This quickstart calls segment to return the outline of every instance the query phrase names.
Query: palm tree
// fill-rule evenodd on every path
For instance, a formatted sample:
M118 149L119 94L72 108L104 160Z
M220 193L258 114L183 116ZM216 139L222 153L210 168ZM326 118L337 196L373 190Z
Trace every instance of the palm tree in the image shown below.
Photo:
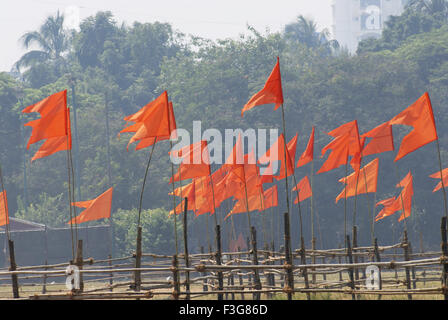
M20 71L21 68L31 67L37 64L51 61L56 62L63 62L63 54L69 49L69 33L63 28L64 20L64 15L59 13L59 10L56 15L47 17L47 18L38 31L33 31L25 33L20 39L20 41L27 50L33 45L36 45L39 49L29 51L22 56L15 64L16 69Z
M317 24L312 20L307 19L303 15L299 15L296 22L285 25L285 30L284 32L285 38L291 41L296 41L301 43L312 49L323 49L328 52L329 51L330 53L332 49L339 49L339 43L335 40L329 40L330 34L328 30L324 28L320 33L317 29Z

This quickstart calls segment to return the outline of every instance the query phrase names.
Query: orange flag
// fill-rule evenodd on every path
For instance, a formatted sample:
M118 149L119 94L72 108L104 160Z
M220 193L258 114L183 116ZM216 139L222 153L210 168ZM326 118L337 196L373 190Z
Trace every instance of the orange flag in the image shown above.
M446 168L442 170L442 178L441 177L440 171L438 171L435 173L429 176L430 177L436 179L441 179L441 180L436 186L433 190L434 193L442 188L442 180L443 178L443 186L446 187L448 186L448 168Z
M336 198L336 203L341 199L361 194L376 192L377 190L377 179L378 175L379 159L377 158L372 161L364 166L361 170L354 172L348 176L338 180L346 185L342 191Z
M59 151L71 149L70 115L67 106L67 91L65 90L54 94L36 103L25 108L22 113L38 112L41 116L41 118L28 122L23 126L28 126L32 127L32 131L29 141L28 139L27 149L29 149L30 145L45 139L45 141L38 150L31 160L31 161L48 156Z
M396 210L392 208L392 204L393 205L395 201L395 197L393 197L378 202L375 207L380 206L378 205L383 205L384 207L375 218L375 221L378 221L386 217L395 213L398 209Z
M286 148L287 150L286 154L287 160L285 163L285 147L284 144L285 142L283 134L281 134L275 143L271 147L263 156L258 159L258 163L269 163L268 167L265 169L264 173L272 174L274 173L272 168L274 161L280 161L279 174L273 176L276 180L280 180L285 178L285 165L286 163L286 171L288 176L292 175L294 171L295 156L298 136L298 133L296 133L295 137L291 139Z
M299 159L297 163L297 168L303 166L312 161L313 161L314 155L314 143L315 127L313 126L307 146L304 152Z
M225 218L226 220L230 215L240 213L244 213L248 211L256 211L254 210L262 211L265 209L264 200L262 193L259 192L259 193L251 195L248 199L248 203L246 203L246 199L245 197L238 200L235 204L233 208L230 212Z
M339 136L332 141L322 149L322 157L326 152L328 150L332 150L332 151L322 166L316 174L318 174L332 170L346 164L348 160L349 152L349 144L350 136L347 132L345 135Z
M398 161L399 160L408 154L425 145L438 139L434 117L429 95L426 91L418 100L389 121L389 124L394 125L398 124L412 126L413 130L403 138L397 155L394 161Z
M8 224L9 224L9 217L7 199L6 190L4 190L4 191L0 193L0 226L2 226Z
M308 176L306 176L291 190L294 191L298 190L299 194L298 198L295 199L294 203L297 204L299 199L300 199L300 202L309 198L312 196L312 190L309 181Z
M206 176L210 175L210 165L209 154L207 146L207 141L203 140L190 145L184 147L179 150L169 152L173 155L178 158L182 158L182 162L179 166L178 172L174 175L174 181L177 181L189 179L197 177ZM171 184L173 180L173 176L170 180Z
M86 208L82 213L68 222L68 224L78 224L83 223L89 221L97 220L105 218L110 218L112 200L113 186L106 191L95 199L86 201L76 202L72 203L72 205L77 207Z
M277 56L277 62L275 66L267 80L262 90L255 94L251 98L242 109L241 116L243 117L244 112L251 109L256 106L261 105L275 103L275 108L274 110L278 109L283 102L283 97L281 79L279 58Z
M372 138L364 147L362 151L362 156L366 156L394 150L392 127L389 123L388 121L361 135L361 137L368 138Z
M383 218L391 215L398 211L403 211L398 221L401 221L406 218L410 216L412 207L413 185L413 178L410 171L409 172L396 187L402 187L403 189L400 194L395 198L390 198L379 202L377 205L381 204L385 206L375 218L375 222Z
M364 140L360 139L357 121L358 120L354 120L345 124L344 124L328 133L328 135L335 137L341 136L345 134L349 134L348 150L348 155L353 157L350 163L354 170L357 171L359 170L361 161L361 153L363 146Z
M124 128L120 133L129 132L134 132L134 134L129 141L127 148L134 142L139 141L139 143L136 148L140 149L154 144L155 138L158 140L168 140L172 132L176 130L176 125L172 108L172 104L168 103L168 96L165 90L160 96L143 107L136 113L125 117L124 120L129 122L133 122L135 123Z

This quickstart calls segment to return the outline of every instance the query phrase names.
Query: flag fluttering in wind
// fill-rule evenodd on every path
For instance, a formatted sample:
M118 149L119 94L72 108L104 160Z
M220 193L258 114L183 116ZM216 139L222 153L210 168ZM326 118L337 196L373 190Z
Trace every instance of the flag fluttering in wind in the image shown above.
M301 202L311 197L312 195L312 191L308 177L309 176L305 176L305 177L301 179L297 185L291 190L294 191L299 191L298 194L298 199L297 197L294 202L296 205L299 201Z
M176 181L185 180L210 175L210 162L206 139L192 144L184 147L179 150L169 152L174 156L183 159L179 166L178 172L170 180L171 184L173 180Z
M343 135L336 138L328 144L322 149L322 154L321 158L325 154L327 150L331 150L331 152L327 159L319 170L316 174L320 174L321 173L330 171L339 167L346 164L348 160L349 152L349 143L350 137L348 133Z
M325 162L316 174L326 172L347 164L349 155L353 157L350 163L355 171L359 170L360 166L362 149L364 141L360 139L357 120L352 121L344 124L328 133L329 135L335 138L321 150L321 157L323 157L328 150L332 151Z
M314 142L315 128L313 125L312 130L312 131L305 150L299 159L297 163L297 168L303 166L312 161L313 161L314 155Z
M397 155L394 161L398 161L405 156L423 146L438 139L432 107L429 95L426 91L420 98L407 108L401 112L389 121L389 124L394 125L398 124L403 125L412 126L413 130L404 137L402 141Z
M409 173L404 177L396 187L399 188L399 187L403 188L400 194L396 198L392 198L386 199L377 203L377 205L383 205L384 207L378 214L375 218L375 221L377 221L393 214L398 211L403 211L398 221L401 221L411 215L412 204L413 188L413 178L409 170Z
M368 193L373 193L377 191L377 179L378 175L379 159L377 158L372 161L359 170L354 172L348 176L340 179L339 181L347 185L345 187L342 191L336 198L335 202L337 203L340 199L351 197L356 195Z
M275 103L275 110L279 108L283 102L283 97L281 79L280 66L279 59L277 56L277 62L273 69L264 86L262 90L253 95L243 108L241 114L242 118L244 113L254 107L259 105L270 104Z
M111 208L112 202L113 186L106 191L102 194L96 198L92 200L76 202L72 203L72 205L77 207L86 208L83 212L69 221L68 224L78 224L83 223L89 221L97 220L105 218L110 218Z
M9 215L8 210L7 197L6 190L2 191L4 192L0 192L0 226L6 225L9 224Z
M269 163L268 167L264 170L264 174L272 175L276 180L280 180L285 178L285 164L286 166L287 177L294 173L295 156L298 137L298 133L296 133L295 137L290 140L286 147L287 152L286 155L287 158L285 162L285 145L284 147L285 139L282 133L277 140L265 154L258 159L258 163ZM280 163L279 174L274 176L273 168L273 164L279 161Z
M247 211L249 207L249 211L261 211L265 210L264 199L262 194L258 193L259 194L254 194L249 197L248 198L248 205L246 202L246 198L244 197L238 200L230 212L225 218L226 220L231 214L243 213L247 212Z
M361 135L361 137L368 138L372 138L364 147L362 151L362 156L366 156L395 150L394 149L392 127L388 121Z
M428 177L436 179L441 179L434 189L433 188L433 192L435 192L441 189L442 189L442 180L443 178L443 186L448 186L448 168L446 168L442 170L442 177L440 171L438 171Z
M21 113L27 113L38 112L41 116L41 118L28 122L23 126L28 126L32 127L32 131L29 141L28 139L27 149L29 149L30 145L45 139L45 141L34 155L31 161L48 156L59 151L72 149L70 123L70 115L69 110L67 107L67 90L65 90L54 94L36 103L25 108Z
M120 133L129 132L135 133L129 141L127 148L134 142L138 141L136 148L138 150L153 145L156 140L160 141L169 139L173 132L173 139L176 131L176 124L173 110L172 103L168 101L168 95L165 90L160 96L143 107L137 112L124 118L125 121L134 123L124 128Z

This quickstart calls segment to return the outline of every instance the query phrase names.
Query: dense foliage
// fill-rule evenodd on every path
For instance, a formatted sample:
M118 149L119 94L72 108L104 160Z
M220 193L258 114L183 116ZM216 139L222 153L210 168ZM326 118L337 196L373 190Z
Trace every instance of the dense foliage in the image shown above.
M129 135L116 136L124 125L123 117L136 111L166 89L173 103L178 127L192 131L192 121L201 120L203 130L214 128L223 131L228 128L281 128L281 111L272 111L272 106L260 106L240 116L241 109L250 97L262 87L278 56L280 57L288 139L299 131L298 155L304 150L312 125L316 126L315 172L325 160L320 157L320 149L331 140L325 133L346 122L357 119L361 134L389 119L409 105L426 91L431 94L444 164L448 158L448 138L447 115L448 27L445 14L435 13L411 3L403 15L390 19L381 39L362 41L356 55L350 55L329 40L326 33L317 34L315 24L301 17L287 25L284 32L262 34L250 27L251 34L240 38L212 41L178 33L167 23L135 23L131 26L117 24L110 12L100 12L82 22L79 32L55 30L64 47L56 51L45 45L45 28L27 36L42 42L40 59L20 59L20 76L16 78L5 73L0 73L0 139L1 143L0 156L11 215L56 227L65 225L68 215L66 154L62 152L30 163L29 159L38 147L25 148L30 131L21 125L36 116L20 114L23 108L59 90L68 89L73 127L75 107L77 113L73 151L80 180L76 182L81 192L75 196L81 200L92 199L114 185L113 211L115 255L125 254L134 248L138 201L149 149L134 151L132 146L126 151ZM442 193L431 193L435 181L427 177L438 170L436 143L432 143L409 155L397 163L393 162L395 152L380 154L380 175L376 201L398 194L396 184L410 169L414 177L414 207L408 226L411 239L416 243L422 233L425 248L439 246L438 225L444 211ZM173 218L166 214L173 207L173 198L168 195L172 187L168 182L171 171L168 155L169 143L165 141L156 145L143 203L144 251L167 253L174 251ZM343 187L337 180L346 174L342 167L314 177L318 238L321 245L328 247L342 242L344 203L335 204L334 199ZM285 209L284 181L278 181L280 207L262 214L251 212L260 240L268 240L273 233L278 244L282 213ZM196 250L212 241L213 217L190 215L192 250ZM357 202L357 223L360 228L360 244L368 244L374 195L359 195ZM381 244L396 241L404 225L393 216L376 223L376 234ZM219 221L223 223L225 238L229 239L231 219L223 221L232 204L228 202L218 210ZM310 236L309 201L304 201L301 208L304 215L304 235L308 243ZM237 232L247 232L246 214L233 216ZM293 242L297 245L298 229L297 206L292 211ZM394 130L396 147L409 129L397 126ZM298 179L311 172L310 165L295 170ZM350 225L353 212L353 199L349 199L347 209ZM374 160L372 155L364 163ZM58 23L56 15L51 22Z

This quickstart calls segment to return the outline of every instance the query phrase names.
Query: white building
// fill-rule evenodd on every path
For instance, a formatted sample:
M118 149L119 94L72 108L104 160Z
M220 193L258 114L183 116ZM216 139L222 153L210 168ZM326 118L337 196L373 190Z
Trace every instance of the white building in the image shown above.
M333 0L332 5L333 21L332 32L333 38L337 40L342 47L345 47L352 53L356 52L358 44L361 40L371 37L379 38L384 26L384 22L392 15L399 15L403 12L405 4L408 0Z

